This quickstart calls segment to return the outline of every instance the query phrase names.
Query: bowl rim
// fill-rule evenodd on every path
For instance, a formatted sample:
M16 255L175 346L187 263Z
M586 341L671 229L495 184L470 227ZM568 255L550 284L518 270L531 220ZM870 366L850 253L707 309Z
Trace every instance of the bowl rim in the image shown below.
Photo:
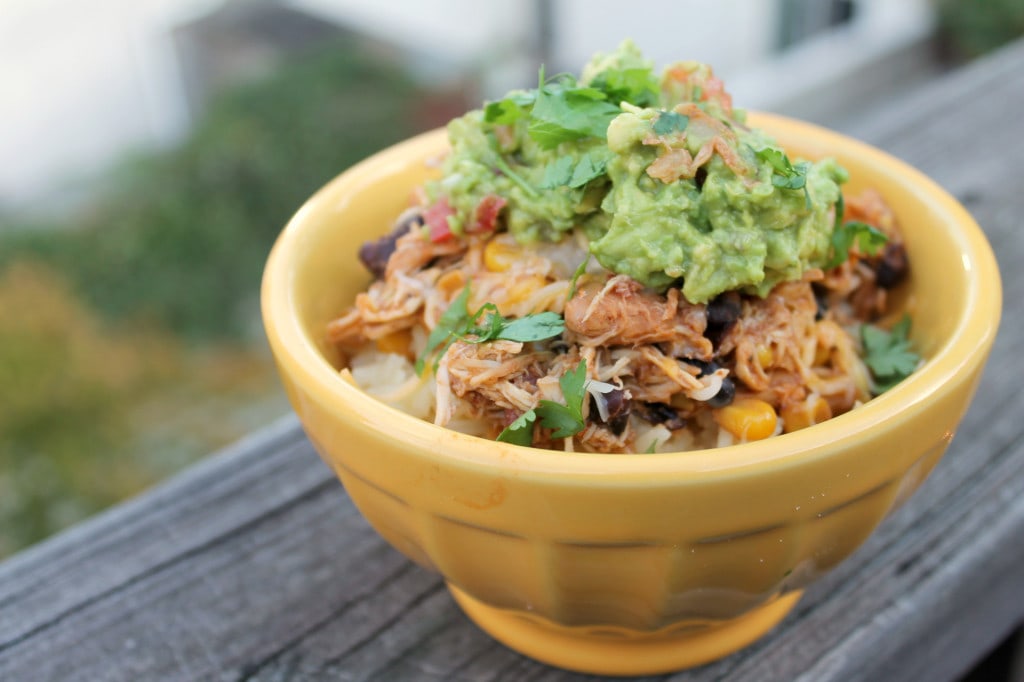
M310 216L328 208L335 211L346 192L352 192L410 158L428 158L447 149L445 128L428 131L376 153L335 177L308 199L285 226L268 256L261 287L261 308L266 334L280 371L336 415L374 429L410 446L410 453L442 463L480 470L507 470L511 465L522 475L544 476L569 474L612 485L663 482L665 476L725 476L756 473L764 468L818 459L840 451L843 444L872 429L883 428L893 414L920 411L956 377L984 362L996 335L1001 314L1002 289L995 257L980 227L963 206L934 181L904 161L856 139L807 122L764 112L749 112L749 122L773 135L807 138L817 148L836 150L836 155L861 158L884 178L900 183L931 204L946 223L955 226L964 269L973 273L954 332L912 375L887 392L846 413L809 428L763 440L710 449L626 456L598 453L570 453L514 445L471 436L440 427L373 399L340 375L301 328L292 293L292 257L304 238L303 228Z

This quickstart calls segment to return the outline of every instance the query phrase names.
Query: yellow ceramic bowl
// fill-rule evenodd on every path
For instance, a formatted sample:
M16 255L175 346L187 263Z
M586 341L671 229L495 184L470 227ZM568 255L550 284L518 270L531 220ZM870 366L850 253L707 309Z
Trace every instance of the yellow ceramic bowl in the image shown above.
M762 441L714 450L646 455L571 454L525 448L462 435L410 417L367 396L340 376L336 354L325 340L325 324L347 307L370 280L355 255L361 242L384 233L408 201L410 191L432 173L424 162L447 150L443 130L422 135L376 155L334 179L301 208L282 233L267 262L262 288L262 309L267 334L289 397L316 449L335 471L365 518L393 546L424 567L441 572L460 606L486 631L512 648L556 666L606 674L654 674L708 662L751 643L778 622L798 600L801 588L851 554L887 515L919 486L947 448L975 390L999 323L1001 290L995 259L977 224L948 194L912 167L861 143L807 124L769 115L752 115L752 124L768 129L794 157L835 156L850 171L852 192L868 186L879 189L900 218L912 267L904 301L913 314L912 339L927 360L921 369L894 389L858 409L811 428Z

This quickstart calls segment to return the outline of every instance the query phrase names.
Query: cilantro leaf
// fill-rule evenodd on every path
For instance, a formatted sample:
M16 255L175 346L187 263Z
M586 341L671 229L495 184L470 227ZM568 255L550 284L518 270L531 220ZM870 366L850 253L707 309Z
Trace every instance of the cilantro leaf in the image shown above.
M573 177L574 167L574 159L570 156L560 156L552 163L548 164L545 168L544 176L539 186L542 189L553 189L560 186L567 186Z
M560 377L559 382L566 405L548 400L541 400L537 407L524 413L498 435L497 440L528 446L532 444L532 425L539 417L542 427L552 431L552 438L567 438L579 433L585 426L582 414L583 401L586 395L586 360L581 360L577 367Z
M501 330L505 320L499 311L496 305L492 303L486 303L470 317L470 322L474 323L486 312L487 316L482 326L477 326L465 329L459 336L464 336L472 334L478 337L476 342L480 343L496 339Z
M580 277L585 273L590 261L592 254L588 253L586 259L580 263L580 264L576 269L570 282L570 288L567 300L573 298L577 290L577 284Z
M488 102L484 109L484 122L507 125L514 123L526 114L525 107L531 106L535 100L535 93L531 91L514 91L501 100Z
M559 383L566 401L566 405L578 419L582 422L582 406L585 393L587 365L585 360L581 360L575 369L561 376L559 380Z
M659 115L653 126L654 133L660 136L668 135L674 132L683 132L689 123L689 116L673 111L665 111Z
M792 165L785 153L780 149L772 147L763 147L754 150L758 158L772 166L774 172L780 175L785 176L791 172Z
M468 283L462 291L442 314L437 324L428 336L424 350L417 359L415 365L416 373L422 375L426 359L436 351L438 360L459 334L463 332L470 320L467 304L470 291L470 287ZM438 351L438 347L443 344L443 348Z
M583 427L582 420L578 419L565 405L548 400L541 400L536 411L541 420L542 426L553 431L552 438L565 438L577 434Z
M658 103L660 85L657 77L650 68L637 67L622 69L608 69L598 74L590 83L591 87L597 88L606 94L608 99L615 104L625 101L640 107L652 107Z
M848 221L834 229L831 237L832 257L825 265L825 269L830 269L836 267L846 261L852 246L856 242L861 252L867 255L875 255L888 241L887 235L876 228L866 223L857 221Z
M561 376L559 382L565 401L565 405L546 400L540 401L536 411L541 420L541 425L545 428L552 429L552 438L563 438L572 436L581 431L585 425L582 415L582 407L585 394L586 378L586 361L582 359L575 369Z
M805 188L807 179L806 174L810 164L805 162L797 163L786 175L773 174L772 181L773 185L777 187L795 190Z
M867 323L860 326L861 338L864 349L864 359L872 374L874 381L874 393L879 394L891 388L908 376L916 369L921 359L919 355L911 350L908 336L910 325L910 315L906 315L888 331Z
M496 440L509 443L528 447L532 445L533 431L533 424L537 417L536 411L532 409L523 413L499 434Z
M520 342L532 342L546 339L561 335L565 328L564 320L561 315L548 311L529 315L516 319L504 321L494 338Z
M434 370L450 345L459 338L473 343L482 343L497 340L508 340L520 342L540 341L560 335L564 330L564 321L561 315L548 311L511 320L502 316L495 304L486 302L472 315L467 308L471 285L467 285L440 316L438 323L429 335L423 351L416 361L415 367L417 374L422 375L427 358L435 355ZM477 323L484 316L482 323Z
M543 83L543 71L532 111L527 133L544 149L553 149L563 142L590 136L604 138L610 120L620 113L620 108L607 100L607 95L598 89L578 86L573 78L565 76L551 83Z
M519 342L532 342L559 336L564 330L564 321L561 315L548 311L528 315L515 319L504 318L493 303L486 303L474 314L468 317L468 323L463 329L454 332L456 336L472 343L482 343L498 340L507 340ZM472 326L486 312L487 316L482 325ZM471 336L476 338L466 338Z
M593 150L583 155L574 169L572 176L567 185L571 188L579 188L583 186L591 180L605 174L607 166L609 160L608 155Z
M577 162L572 156L561 156L546 167L544 177L540 185L541 189L553 189L557 187L564 186L574 189L582 187L592 180L605 174L609 157L607 153L600 150L591 150L581 156Z
M811 199L806 185L807 179L807 174L811 167L810 162L800 162L794 165L783 151L774 147L767 146L754 150L756 156L770 165L773 169L772 184L776 187L793 190L803 190L805 197L806 208L811 209Z

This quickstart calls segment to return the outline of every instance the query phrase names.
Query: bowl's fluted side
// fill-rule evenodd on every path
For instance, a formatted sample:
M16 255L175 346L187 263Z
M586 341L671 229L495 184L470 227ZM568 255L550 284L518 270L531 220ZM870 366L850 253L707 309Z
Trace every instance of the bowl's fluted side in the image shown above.
M931 409L850 443L838 444L826 457L751 473L720 476L666 475L664 485L634 486L613 477L592 476L590 482L571 477L517 471L513 462L491 468L468 465L456 459L445 464L395 443L388 435L348 422L329 405L293 386L291 392L313 444L337 473L366 520L395 548L486 604L535 614L565 626L618 627L642 632L701 626L741 615L787 591L802 587L853 553L887 514L917 488L944 452L975 386L980 364Z

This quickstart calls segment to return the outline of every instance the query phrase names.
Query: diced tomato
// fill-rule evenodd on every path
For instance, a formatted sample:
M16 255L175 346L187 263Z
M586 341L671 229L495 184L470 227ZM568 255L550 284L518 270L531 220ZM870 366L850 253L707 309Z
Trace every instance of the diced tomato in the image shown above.
M498 216L503 207L507 204L507 200L499 196L492 194L487 194L480 202L475 209L474 220L470 232L487 232L495 229Z
M448 220L449 216L453 216L455 212L449 204L446 197L442 197L431 206L424 211L422 215L424 222L428 228L430 240L436 243L446 241L456 236L452 231Z
M704 85L703 100L718 100L725 112L731 115L732 111L732 97L725 91L724 84L719 78L713 76L709 76Z

